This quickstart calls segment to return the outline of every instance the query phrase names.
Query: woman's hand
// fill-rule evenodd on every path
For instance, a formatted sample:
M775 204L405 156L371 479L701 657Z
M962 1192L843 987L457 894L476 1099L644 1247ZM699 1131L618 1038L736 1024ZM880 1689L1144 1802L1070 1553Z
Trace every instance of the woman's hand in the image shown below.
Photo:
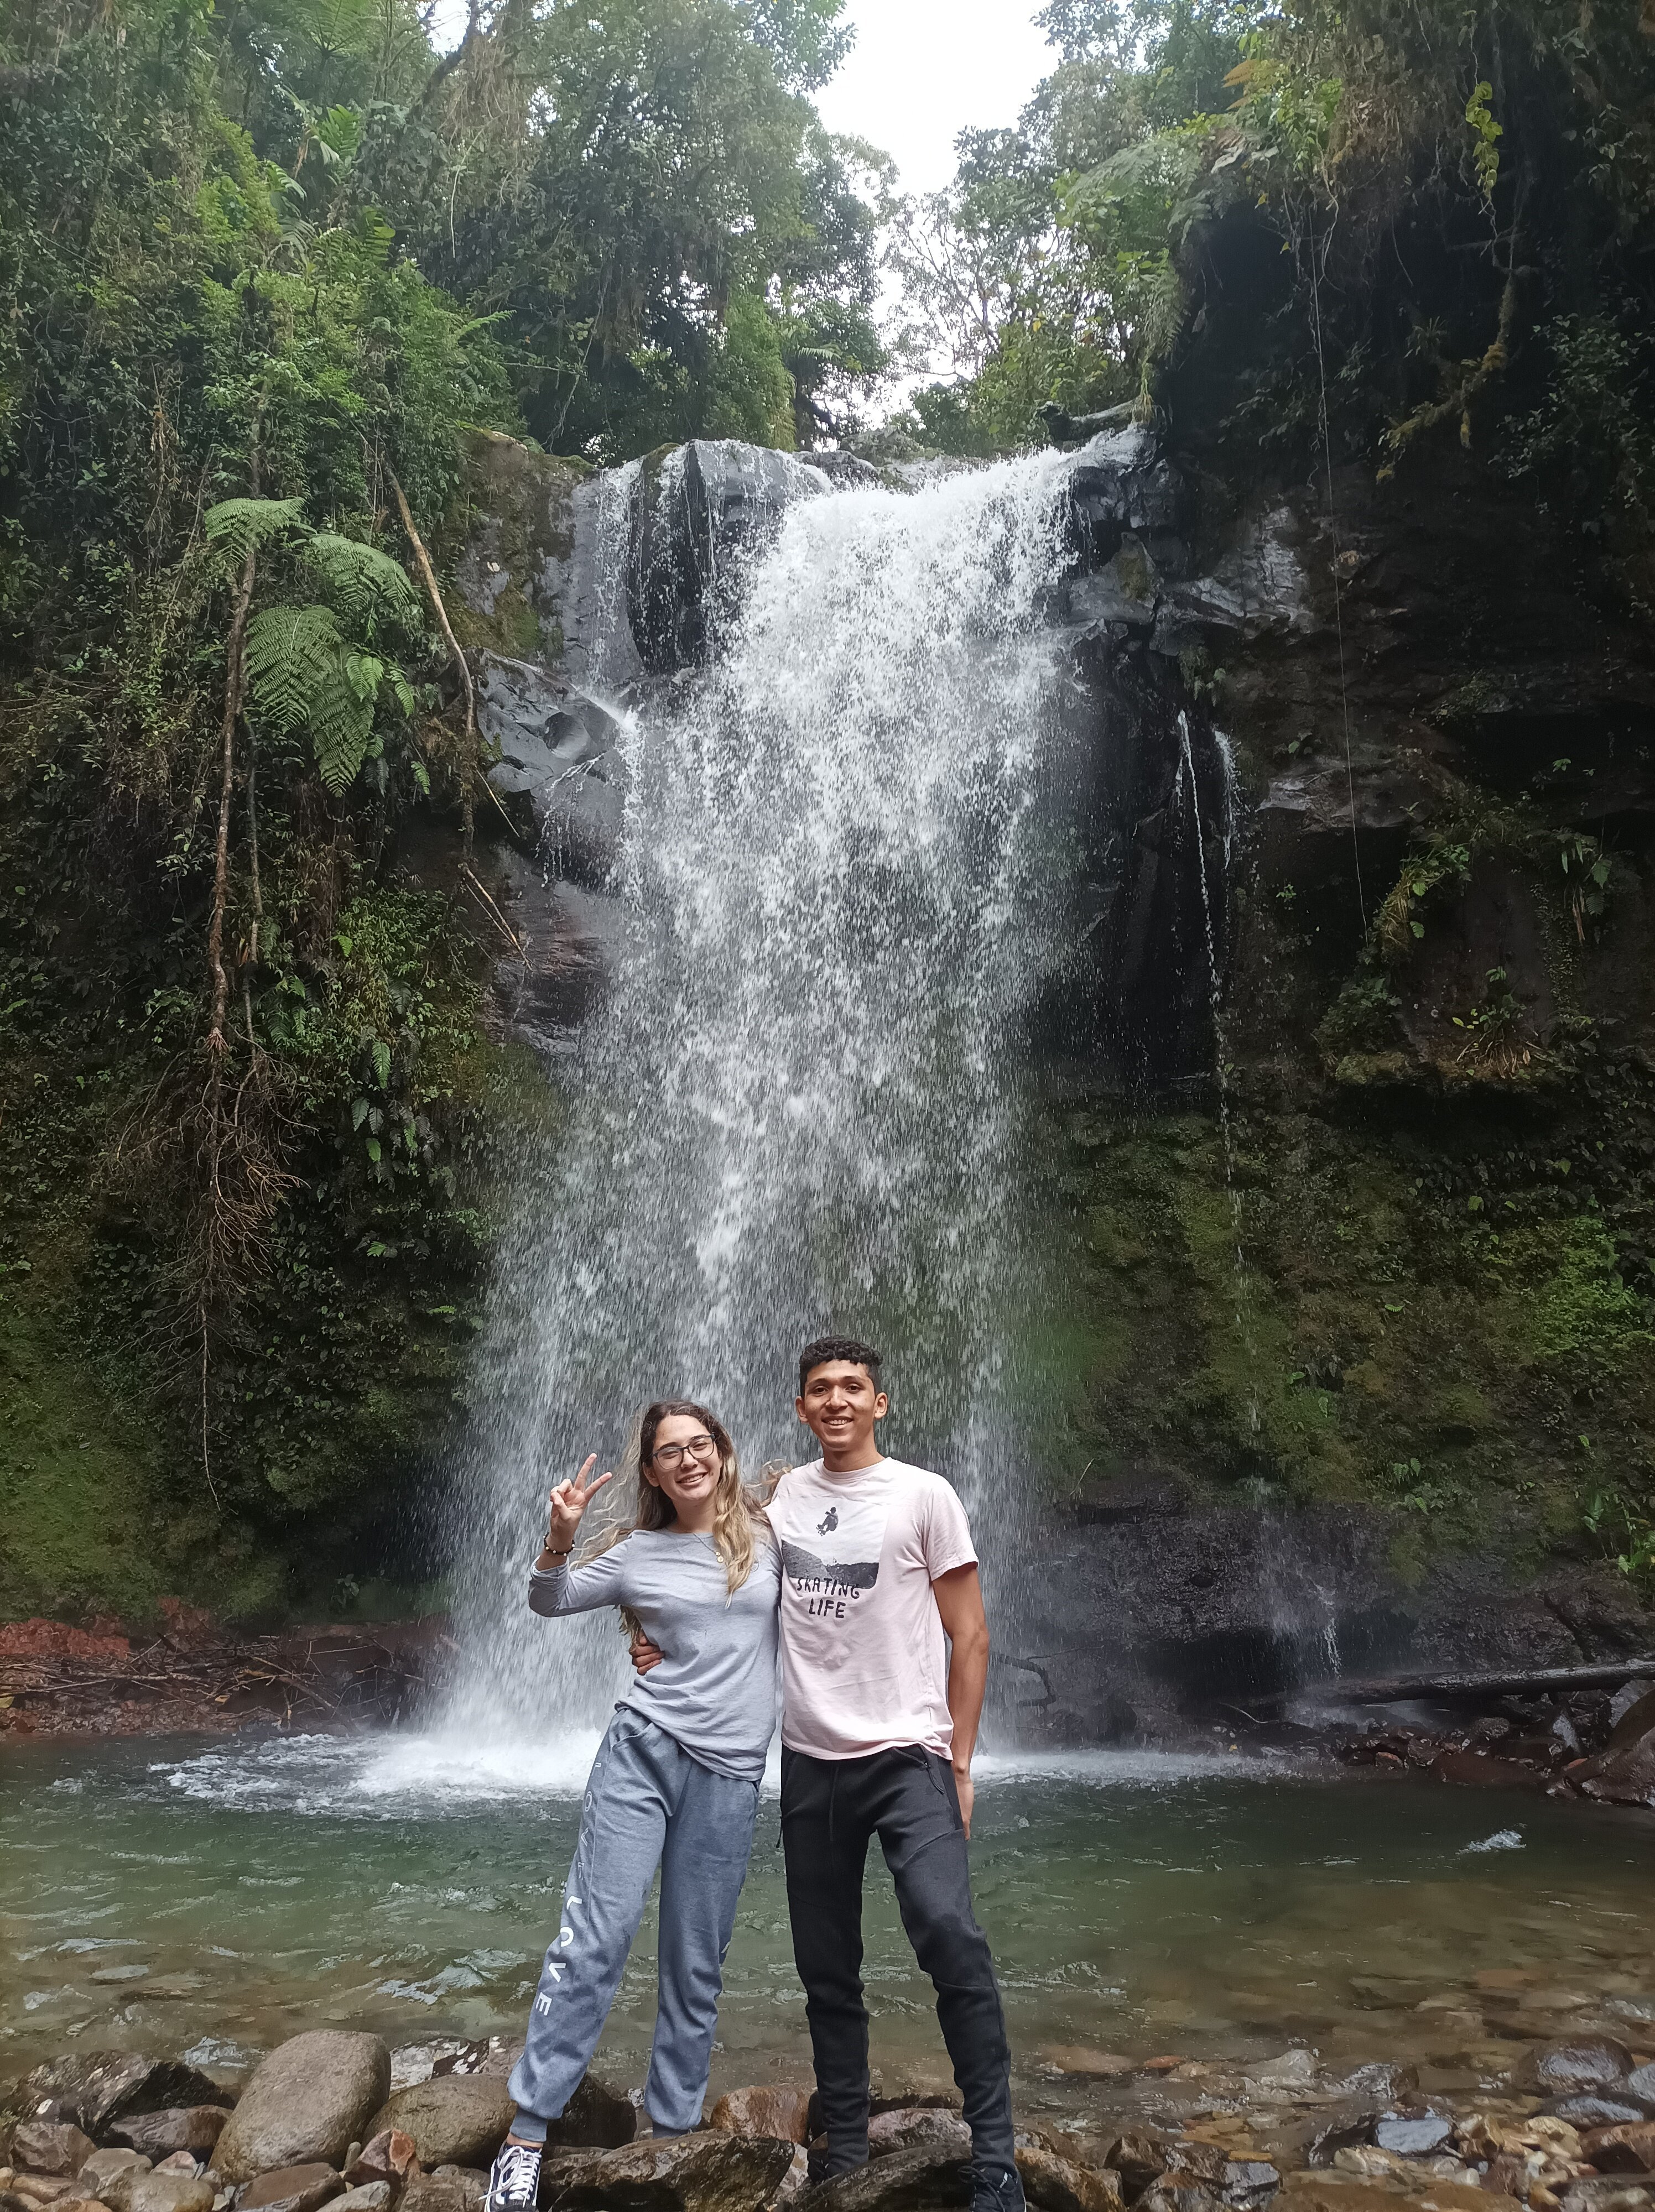
M549 1493L550 1514L548 1534L537 1566L555 1565L573 1549L581 1521L593 1495L613 1478L607 1471L593 1480L587 1480L595 1464L595 1455L588 1455L575 1478L557 1484Z

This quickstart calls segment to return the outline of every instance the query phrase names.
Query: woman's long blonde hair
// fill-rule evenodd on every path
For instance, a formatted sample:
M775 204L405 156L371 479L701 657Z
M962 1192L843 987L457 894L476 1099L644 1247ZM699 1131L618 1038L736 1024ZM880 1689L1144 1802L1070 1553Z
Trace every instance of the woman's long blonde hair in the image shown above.
M715 1494L713 1541L726 1566L727 1589L732 1595L750 1578L758 1540L769 1540L769 1528L760 1505L742 1485L735 1447L728 1432L707 1407L692 1401L658 1401L642 1410L633 1421L619 1473L634 1478L635 1492L632 1516L618 1519L586 1552L584 1559L596 1558L636 1530L657 1531L671 1528L677 1516L665 1492L642 1472L653 1458L656 1434L663 1419L678 1415L702 1423L719 1450L719 1474Z

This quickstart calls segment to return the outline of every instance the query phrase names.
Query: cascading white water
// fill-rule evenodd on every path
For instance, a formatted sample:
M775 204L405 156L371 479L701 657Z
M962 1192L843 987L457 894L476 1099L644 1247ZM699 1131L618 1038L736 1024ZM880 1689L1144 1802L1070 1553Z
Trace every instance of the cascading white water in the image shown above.
M525 1612L525 1572L544 1525L545 1489L592 1449L614 1465L630 1413L654 1395L703 1397L730 1424L749 1469L808 1442L791 1415L797 1347L829 1326L871 1336L886 1352L894 1403L888 1448L934 1459L958 1485L1003 1565L1019 1475L1009 1372L1031 1318L1018 1203L1021 1016L1059 953L1051 811L1043 811L1043 737L1062 672L1042 605L1062 566L1066 461L1051 453L936 481L911 495L861 489L799 501L744 579L740 611L705 672L656 687L629 720L630 793L620 889L626 933L611 990L582 1030L563 1126L526 1173L523 1206L502 1260L474 1400L482 1419L466 1482L456 1613L462 1656L447 1719L471 1737L591 1727L611 1702L625 1662L612 1618L551 1632Z

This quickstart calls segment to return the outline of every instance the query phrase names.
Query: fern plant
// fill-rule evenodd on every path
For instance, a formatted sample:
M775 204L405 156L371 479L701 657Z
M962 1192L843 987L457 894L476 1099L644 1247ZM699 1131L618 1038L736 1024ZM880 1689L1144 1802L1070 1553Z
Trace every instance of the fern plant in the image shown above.
M405 674L394 660L371 648L382 628L416 629L419 614L419 595L399 563L376 548L332 532L313 531L302 520L299 501L239 498L220 502L204 517L207 538L237 561L277 540L300 541L295 550L331 604L279 605L263 608L247 626L245 663L250 704L259 719L278 737L307 732L324 787L335 797L350 789L368 758L377 755L374 727L380 699L388 697L405 715L412 712L413 693Z

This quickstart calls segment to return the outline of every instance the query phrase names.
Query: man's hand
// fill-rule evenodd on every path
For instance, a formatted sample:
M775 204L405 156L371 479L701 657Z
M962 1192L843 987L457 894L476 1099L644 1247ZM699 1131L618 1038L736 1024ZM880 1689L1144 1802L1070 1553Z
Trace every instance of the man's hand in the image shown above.
M952 1769L965 1837L970 1840L974 1803L974 1785L969 1765L963 1767L957 1765Z
M629 1645L630 1655L637 1674L642 1676L660 1663L666 1655L640 1630L635 1633Z

